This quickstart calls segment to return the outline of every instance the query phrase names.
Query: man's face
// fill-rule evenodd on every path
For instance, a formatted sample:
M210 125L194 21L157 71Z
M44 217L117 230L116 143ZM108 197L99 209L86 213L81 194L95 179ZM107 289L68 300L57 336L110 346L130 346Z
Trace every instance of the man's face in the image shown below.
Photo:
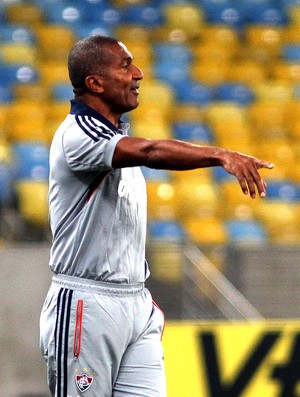
M119 43L109 49L109 62L107 66L105 76L102 76L102 83L103 91L101 95L102 101L107 105L111 112L120 115L136 108L139 104L138 97L139 80L143 79L143 74L141 70L134 65L132 55L122 43Z

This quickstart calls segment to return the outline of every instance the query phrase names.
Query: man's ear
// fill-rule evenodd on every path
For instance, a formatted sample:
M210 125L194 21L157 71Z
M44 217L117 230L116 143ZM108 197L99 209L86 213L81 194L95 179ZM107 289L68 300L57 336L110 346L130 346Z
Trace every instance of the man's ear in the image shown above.
M96 93L101 93L103 92L103 88L102 81L100 77L101 76L94 75L90 75L92 76L87 76L85 80L87 88L92 91Z

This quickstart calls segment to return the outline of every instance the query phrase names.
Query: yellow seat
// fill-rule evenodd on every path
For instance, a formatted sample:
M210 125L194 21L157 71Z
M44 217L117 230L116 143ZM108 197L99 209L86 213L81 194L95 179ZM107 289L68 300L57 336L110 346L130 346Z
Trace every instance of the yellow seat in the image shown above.
M206 42L196 44L192 47L193 51L193 54L197 61L197 63L204 62L204 63L209 62L213 62L217 61L218 62L222 61L227 63L233 59L237 55L238 49L235 47L229 47L229 48L218 43Z
M41 78L41 82L44 86L46 89L50 89L53 85L61 83L69 83L69 78L68 69L65 61L54 61L48 60L50 61L44 61L40 63L39 67Z
M38 25L44 22L44 17L42 9L38 5L31 2L14 2L6 5L6 18L10 23L27 25L34 26Z
M22 181L18 181L16 184L16 189L18 197L19 203L19 210L22 217L30 223L37 226L44 227L48 225L48 182L39 182L27 180Z
M172 122L178 122L182 121L193 122L203 122L205 118L205 113L206 109L203 107L198 105L186 104L179 103L174 105L171 117Z
M148 43L150 46L150 38L152 33L151 30L140 25L132 24L121 24L115 27L116 34L116 37L121 41L127 46L127 43L133 42L140 43Z
M263 223L273 242L281 244L290 243L298 243L300 239L299 205L294 203L289 203L279 200L261 200L255 210L256 215Z
M175 102L175 97L173 89L168 85L158 80L152 80L148 81L142 81L140 91L139 100L141 105L148 104L155 104L159 106L172 106Z
M267 62L268 61L280 55L280 50L282 42L282 33L283 29L281 27L262 25L256 25L248 25L245 29L245 40L246 44L243 48L247 55L251 55L255 59Z
M175 190L176 212L179 220L183 221L193 214L196 217L206 217L215 216L218 210L218 205L219 203L217 186L208 181L202 180L194 174L184 173L181 178L176 178L173 183L173 186Z
M218 218L214 217L206 218L201 218L193 217L186 220L183 224L185 228L186 232L188 236L194 243L202 245L209 244L217 244L221 245L226 244L228 240L228 236L224 225L222 221Z
M215 101L210 103L207 107L205 112L205 116L208 122L214 127L215 123L228 122L235 122L235 125L240 125L240 124L244 125L246 118L247 114L245 108L233 102L227 101Z
M257 100L260 101L273 101L286 102L292 100L294 95L294 87L292 83L285 80L277 79L272 79L270 80L264 81L256 84L255 81L252 86Z
M165 19L165 26L176 29L182 29L186 33L187 37L192 38L198 38L200 34L201 27L204 23L204 15L201 8L191 3L184 3L180 4L165 4L162 9Z
M175 190L172 185L172 181L154 180L147 180L147 197L148 219L176 219L175 200Z
M299 141L300 139L300 100L292 100L288 102L286 112L286 116L287 124L289 129L289 133L292 139L295 140L295 139Z
M45 129L45 136L48 143L51 143L53 136L55 132L59 126L64 120L69 113L70 111L70 105L68 102L64 102L56 101L53 100L48 103L47 114L47 121Z
M76 37L72 29L65 25L46 25L46 24L36 28L35 30L37 41L37 46L39 53L39 57L41 61L50 60L61 60L66 62L70 48L72 47L75 42Z
M145 123L145 120L136 120L132 125L133 134L135 137L139 137L151 139L171 139L172 137L172 131L169 124L166 120L156 121L152 121L151 125L150 123Z
M289 24L283 29L282 36L282 42L286 44L295 44L300 43L300 25L298 24Z
M287 82L294 83L298 84L300 81L300 65L297 63L290 63L283 60L279 60L270 67L270 74L272 78L286 80Z
M228 78L228 72L230 68L230 62L224 62L224 60L209 60L206 62L194 60L196 61L191 65L190 69L190 73L192 77L200 82L211 85L216 85L222 82L225 82Z
M267 71L265 66L253 60L246 59L235 62L233 66L228 70L228 79L234 81L243 83L251 85L250 87L254 84L264 82L267 78Z
M290 5L288 8L288 14L290 22L290 25L293 26L299 27L300 21L300 6L297 4L293 4L295 5Z
M37 101L44 102L48 100L50 95L47 89L39 82L35 83L27 84L15 84L13 87L13 91L15 96L17 100L33 100Z
M213 25L209 24L201 27L201 41L212 44L217 44L223 47L230 48L239 46L239 39L237 31L232 27L228 25Z
M260 137L267 139L271 137L284 136L288 133L288 130L286 120L286 104L278 101L272 101L265 100L261 101L257 101L250 105L248 109L249 120L250 120L253 130L254 134Z
M11 141L30 140L47 141L47 137L45 133L46 120L46 116L47 108L45 104L37 101L31 100L21 100L13 103L10 107L10 116L7 121L7 125L8 137Z
M17 63L35 65L37 61L37 51L35 46L29 44L23 43L7 42L3 42L5 43L0 43L0 59L6 63L19 64Z
M283 179L287 178L289 173L293 166L296 161L296 157L295 152L293 147L287 139L270 139L267 141L262 141L256 149L255 155L259 158L275 163L275 168L271 170L261 170L261 173L265 179Z

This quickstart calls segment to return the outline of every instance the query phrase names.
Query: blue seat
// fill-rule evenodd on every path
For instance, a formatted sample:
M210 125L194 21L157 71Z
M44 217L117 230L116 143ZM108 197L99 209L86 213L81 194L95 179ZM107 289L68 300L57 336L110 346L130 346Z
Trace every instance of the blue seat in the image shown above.
M142 172L147 182L148 181L170 181L170 173L168 170L160 169L154 169L147 167L141 167Z
M217 25L228 25L233 27L238 30L242 28L244 23L243 15L241 11L239 6L236 5L234 1L230 0L221 0L217 2L213 0L203 0L203 4L202 4L205 15L206 21L209 23Z
M211 130L209 126L205 123L201 123L182 121L183 122L178 122L173 125L173 134L175 139L181 140L189 142L205 142L209 144L213 142L213 135Z
M73 89L71 85L72 84L66 84L60 83L62 84L56 84L52 87L51 98L57 101L68 101L74 97Z
M275 26L282 26L286 25L288 21L288 17L284 5L279 2L274 2L271 0L266 0L254 1L252 0L248 1L244 0L243 4L241 8L244 16L245 23L255 24L259 24Z
M218 166L212 168L212 176L216 183L221 183L224 181L232 180L236 180L236 178L232 175L225 171L223 167Z
M3 84L0 83L0 104L9 103L11 103L14 99L14 95L13 90L11 85Z
M210 103L213 99L213 95L212 90L210 86L203 83L203 84L195 80L189 78L185 80L176 81L172 82L171 83L174 89L177 101L182 103L193 104L204 106Z
M171 63L174 62L183 66L188 66L192 60L193 56L191 50L185 44L168 42L162 42L160 43L155 43L152 45L154 56L157 61L163 61Z
M0 165L0 205L3 206L11 204L14 196L14 174L11 165L3 162L1 162Z
M231 219L226 221L225 222L225 227L227 232L228 238L228 242L232 244L262 244L267 242L268 238L267 233L264 227L260 222L253 220L241 220Z
M237 103L243 106L247 106L253 102L255 98L254 94L250 87L244 84L231 82L226 83L222 83L218 85L214 88L214 99L218 101L232 101Z
M152 66L152 70L155 78L161 80L166 83L174 87L178 86L181 83L187 82L190 77L190 74L188 68L184 67L180 64L172 61L158 62L154 61Z
M299 63L300 61L300 44L283 44L281 48L281 55L284 60L288 62L295 63Z
M180 242L184 241L186 235L183 228L179 222L173 221L168 221L161 220L157 221L150 221L148 224L148 228L149 238L157 240L161 242L165 241Z
M134 24L141 25L145 27L149 27L151 28L159 26L163 23L163 16L160 8L149 5L139 4L133 4L135 5L130 5L126 7L122 11L122 22L128 24Z
M267 200L277 200L291 202L295 202L300 200L300 185L294 183L287 180L269 180L267 186Z
M112 36L114 35L113 31L110 26L106 24L93 21L86 21L83 23L76 23L72 25L74 32L78 41L82 39L93 35L97 35Z
M15 180L24 180L47 181L49 176L49 147L45 144L40 143L36 142L25 142L27 143L20 142L12 145L12 150L14 154L16 163L15 176Z
M35 44L36 40L35 39L35 35L33 31L29 26L14 24L1 24L0 27L0 41L5 42L9 42L27 44L32 45L30 44Z
M39 79L39 71L32 66L28 65L16 64L18 65L12 64L6 64L0 63L0 85L9 85L19 83L24 83L22 84L37 82Z
M50 2L45 1L43 7L44 15L45 13L45 18L48 23L59 24L72 24L80 22L83 22L85 18L84 11L83 7L78 6L76 3L59 1L54 4Z

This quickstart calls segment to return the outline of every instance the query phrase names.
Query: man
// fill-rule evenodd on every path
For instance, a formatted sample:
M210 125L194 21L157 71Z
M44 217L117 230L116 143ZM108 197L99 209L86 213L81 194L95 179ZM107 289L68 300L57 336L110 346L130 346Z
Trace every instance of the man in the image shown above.
M228 172L236 176L243 192L254 198L257 192L263 198L266 193L266 185L257 170L261 168L273 168L272 164L243 154L214 147L202 147L174 140L156 140L128 137L127 132L128 126L120 121L121 114L137 108L140 82L143 77L142 71L133 63L132 55L123 44L112 38L97 36L92 36L77 43L70 51L68 63L70 79L74 89L75 99L71 101L71 111L58 129L53 140L50 153L50 181L49 194L50 222L53 235L50 264L54 277L41 314L41 348L48 365L48 382L52 395L58 397L77 396L84 392L87 397L116 397L133 396L162 397L166 395L165 379L161 339L164 323L163 313L152 301L151 295L143 284L149 273L145 259L146 207L146 193L145 184L139 166L177 170L185 170L203 167L221 166Z

